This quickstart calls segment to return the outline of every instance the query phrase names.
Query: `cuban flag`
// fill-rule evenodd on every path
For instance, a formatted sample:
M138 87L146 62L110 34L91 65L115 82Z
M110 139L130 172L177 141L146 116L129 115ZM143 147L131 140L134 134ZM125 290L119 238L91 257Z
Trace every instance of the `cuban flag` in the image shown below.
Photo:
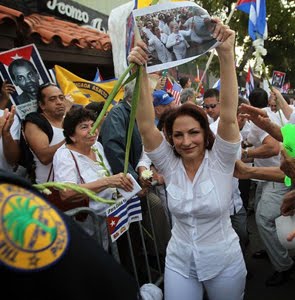
M249 16L248 31L250 36L253 41L259 38L263 38L265 40L267 37L267 33L266 10L266 0L240 0L237 2L236 9L237 9L249 14Z
M246 91L246 96L249 100L249 98L250 93L254 90L255 87L254 82L254 78L252 69L249 65L249 67L246 79L246 87L245 85Z
M142 216L141 205L140 200L138 196L135 196L127 200L123 198L120 200L116 201L116 203L109 208L108 208L106 213L107 217L107 221L109 233L111 237L112 242L116 241L119 237L129 229L130 223L142 220Z

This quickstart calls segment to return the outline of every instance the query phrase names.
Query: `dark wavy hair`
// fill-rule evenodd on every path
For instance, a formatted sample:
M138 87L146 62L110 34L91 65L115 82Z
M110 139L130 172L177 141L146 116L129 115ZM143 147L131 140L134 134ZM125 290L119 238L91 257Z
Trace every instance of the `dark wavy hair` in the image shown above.
M63 124L63 133L65 137L66 143L67 144L72 144L73 142L70 137L71 136L75 133L76 126L82 122L86 121L91 120L95 122L96 118L95 112L92 111L81 106L77 107L72 107L67 113L64 119Z
M214 135L209 126L208 118L204 110L200 108L196 105L188 102L183 104L179 107L175 109L168 114L165 120L165 128L168 138L169 143L173 146L173 140L172 136L173 132L173 126L176 119L181 116L189 116L199 122L201 127L204 131L204 143L206 149L211 150L213 146L214 140ZM174 148L175 155L179 157L180 156Z

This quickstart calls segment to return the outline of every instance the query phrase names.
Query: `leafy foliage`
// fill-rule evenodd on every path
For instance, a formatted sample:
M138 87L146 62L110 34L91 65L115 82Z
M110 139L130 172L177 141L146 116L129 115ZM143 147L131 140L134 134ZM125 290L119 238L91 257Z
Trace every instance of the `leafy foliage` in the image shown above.
M270 78L273 70L278 70L286 73L286 81L290 81L293 88L295 85L295 45L294 41L295 35L295 1L273 0L266 0L268 23L268 38L265 42L265 47L268 52L264 59L265 63L269 70L269 74ZM236 43L243 48L244 56L237 71L240 72L244 67L248 60L251 53L253 52L252 43L248 36L248 22L249 16L243 12L236 10L233 15L229 24L237 33ZM224 21L225 11L228 16L231 10L231 5L237 2L232 0L216 0L200 1L196 0L195 2L204 8L213 16L220 16ZM210 71L216 74L216 70L217 64L211 64Z

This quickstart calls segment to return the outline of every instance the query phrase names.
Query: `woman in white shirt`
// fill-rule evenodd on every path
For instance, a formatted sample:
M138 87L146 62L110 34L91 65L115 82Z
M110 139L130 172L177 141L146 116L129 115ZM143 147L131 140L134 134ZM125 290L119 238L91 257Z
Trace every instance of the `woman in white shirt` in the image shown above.
M58 182L74 183L96 192L98 196L107 199L114 199L116 195L116 188L121 188L127 191L132 191L133 184L130 178L122 173L113 175L110 167L104 153L103 146L97 141L98 133L97 129L94 135L90 135L90 131L96 118L94 112L81 107L73 107L66 115L64 119L63 126L66 143L59 148L56 152L53 159L54 180ZM105 216L105 211L110 205L90 200L89 207L93 209L101 216ZM81 196L76 192L69 189L64 191L60 191L61 199L65 201L73 201Z
M166 300L202 300L205 287L210 300L243 300L246 276L246 269L238 238L232 227L229 214L229 209L231 201L232 179L236 156L240 146L240 138L236 115L238 100L238 91L234 59L234 45L235 33L226 26L222 25L218 19L214 19L216 27L212 36L222 43L217 48L220 64L221 85L220 118L217 135L215 141L209 127L208 121L204 111L193 104L188 103L174 109L165 122L165 126L168 136L168 142L154 124L154 113L151 96L149 93L147 73L143 71L139 109L137 113L137 123L143 139L145 150L158 170L164 177L167 186L168 202L169 209L173 216L175 222L172 231L172 236L168 245L165 265L164 294ZM146 63L147 56L145 43L138 42L136 47L132 50L129 56L129 61L142 65Z

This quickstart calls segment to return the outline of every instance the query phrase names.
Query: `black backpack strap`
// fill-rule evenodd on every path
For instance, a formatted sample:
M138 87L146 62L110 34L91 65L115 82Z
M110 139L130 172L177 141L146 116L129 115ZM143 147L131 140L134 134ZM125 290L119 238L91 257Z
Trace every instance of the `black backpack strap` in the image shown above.
M43 115L38 112L34 112L27 114L24 121L23 122L23 127L25 127L26 122L30 122L36 125L48 136L49 142L50 143L53 137L53 130L51 125L48 121Z

